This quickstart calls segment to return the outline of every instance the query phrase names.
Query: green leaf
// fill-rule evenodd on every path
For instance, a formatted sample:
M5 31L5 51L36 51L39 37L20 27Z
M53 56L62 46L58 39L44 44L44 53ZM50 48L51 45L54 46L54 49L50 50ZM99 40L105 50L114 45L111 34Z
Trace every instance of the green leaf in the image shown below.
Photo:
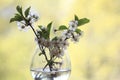
M16 21L22 21L23 19L23 17L21 15L17 14L15 14Z
M77 15L74 16L75 20L77 20L78 22L79 19Z
M40 56L44 53L39 53L39 57Z
M75 32L79 34L81 31L80 29L76 29Z
M57 40L58 40L58 37L57 36L53 38L52 41Z
M22 15L23 15L22 12L22 7L19 6L19 4L16 8L17 11Z
M16 21L16 19L15 18L11 18L10 21L10 23Z
M48 30L49 29L45 29L41 28L44 26L40 25L37 27L39 27L41 31L40 30L40 35L46 39L49 39Z
M68 29L65 25L61 25L58 30L63 30Z
M89 22L90 20L86 18L81 18L83 19L78 20L78 26L84 25L85 24Z
M10 19L10 23L16 21L22 21L23 19L21 15L17 14L15 14L15 17Z
M24 13L25 15L26 18L29 14L30 10L30 8L32 7L30 7L26 9Z
M50 37L50 33L52 25L52 22L50 22L47 26L47 31L48 39Z
M37 26L40 27L38 28L42 30L42 25Z

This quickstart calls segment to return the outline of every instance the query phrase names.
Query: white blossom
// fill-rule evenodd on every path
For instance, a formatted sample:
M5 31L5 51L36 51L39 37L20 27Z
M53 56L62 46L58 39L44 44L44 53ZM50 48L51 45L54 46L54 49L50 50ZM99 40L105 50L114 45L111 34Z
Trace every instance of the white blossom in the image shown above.
M75 42L79 42L80 35L78 33L77 35L73 35L72 39L71 40Z
M45 40L43 44L45 47L50 47L51 45L49 40Z
M78 25L78 21L75 21L73 20L69 22L69 30L74 31L75 31Z
M67 48L69 45L68 41L63 41L62 44L62 46L61 46L64 50L67 49Z
M35 43L36 41L38 45L44 46L44 45L46 41L44 38L39 38L39 40L36 36L35 39Z
M66 49L69 44L67 40L64 39L66 38L60 37L59 37L57 41L59 42L59 48L60 46L63 50L63 48Z
M55 41L53 41L51 42L54 47L56 47L60 46L60 42L57 40Z
M40 30L37 29L36 32L36 33L39 39L40 37L41 39Z
M53 56L53 55L57 57L60 57L61 56L60 51L57 47L55 47L51 50L50 51L50 55Z
M18 28L19 30L26 31L31 27L27 25L25 21L19 21L21 22L17 22Z
M65 30L62 34L63 37L66 38L70 38L71 36L71 31L69 30Z
M51 47L50 48L50 55L53 56L53 55L60 58L61 57L64 55L64 51L68 45L67 41L63 40L62 37L57 38L59 39L49 42L53 44L50 44L53 46Z
M41 39L40 37L41 45L45 46L44 45L46 41L46 39L42 37Z
M38 21L39 17L38 13L34 11L30 11L30 12L27 18L30 20L30 23L34 23L34 22Z

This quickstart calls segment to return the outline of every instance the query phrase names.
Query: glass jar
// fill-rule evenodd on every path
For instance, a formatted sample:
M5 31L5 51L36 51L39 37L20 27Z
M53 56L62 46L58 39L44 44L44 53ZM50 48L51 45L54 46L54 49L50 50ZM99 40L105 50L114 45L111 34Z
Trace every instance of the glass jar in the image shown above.
M45 55L43 54L41 54L41 50L37 47L37 49L36 49L34 54L32 60L30 68L31 74L32 72L32 78L33 76L34 80L68 80L69 77L71 72L71 63L69 55L67 52L67 50L65 50L64 55L61 57L55 57L51 59L50 55L49 50L45 49ZM46 59L47 57L47 61Z

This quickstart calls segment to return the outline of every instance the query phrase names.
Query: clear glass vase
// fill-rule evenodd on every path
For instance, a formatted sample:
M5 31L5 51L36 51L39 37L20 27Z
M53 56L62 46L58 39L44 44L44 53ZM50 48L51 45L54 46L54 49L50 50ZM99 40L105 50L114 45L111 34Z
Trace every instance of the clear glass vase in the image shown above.
M49 50L45 50L46 55L41 54L41 52L39 48L37 48L33 56L30 68L31 74L32 72L32 78L33 76L34 80L68 80L69 77L71 72L71 62L69 57L69 53L68 55L67 50L65 50L64 55L62 57L56 58L58 57L54 58L51 62L50 53L49 55ZM47 56L48 60L47 62L46 58ZM51 64L52 63L51 67L49 64Z

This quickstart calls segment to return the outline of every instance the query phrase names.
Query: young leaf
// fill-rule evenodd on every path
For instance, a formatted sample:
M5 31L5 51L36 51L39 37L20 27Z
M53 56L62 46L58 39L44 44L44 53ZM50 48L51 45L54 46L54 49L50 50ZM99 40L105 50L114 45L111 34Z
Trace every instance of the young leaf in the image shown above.
M23 17L21 15L17 14L15 14L16 21L22 21L23 19Z
M40 27L38 28L42 30L42 25L37 26Z
M16 8L17 11L22 15L23 15L22 12L22 7L19 6L19 4Z
M26 9L24 13L25 15L26 18L29 14L30 10L30 8L32 7L30 7Z
M85 24L89 22L89 19L85 18L81 18L83 19L78 20L78 26L84 25Z
M10 23L16 21L16 19L15 18L11 18L10 21Z
M42 35L40 35L46 39L49 39L49 36L46 31L42 31Z
M74 16L75 20L77 20L78 22L79 19L77 15Z
M81 31L80 29L76 29L75 32L79 34Z
M58 37L57 36L53 38L52 41L57 40L58 40Z
M22 16L18 15L20 14L15 14L15 17L10 19L10 23L16 21L22 21L23 20Z
M49 30L45 28L41 28L44 26L40 25L38 26L41 31L39 31L39 34L46 39L49 39L48 31Z
M61 25L58 30L63 30L68 29L65 25Z
M47 25L47 29L48 39L50 36L50 31L52 26L52 22L51 22Z

